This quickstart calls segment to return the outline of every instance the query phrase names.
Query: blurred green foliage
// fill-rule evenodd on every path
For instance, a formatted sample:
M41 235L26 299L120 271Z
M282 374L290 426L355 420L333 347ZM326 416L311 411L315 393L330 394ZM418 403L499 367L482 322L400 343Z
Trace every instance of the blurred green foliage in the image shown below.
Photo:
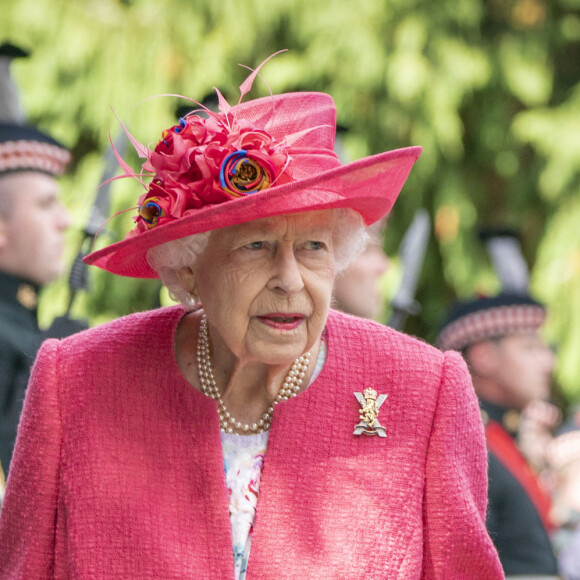
M29 119L73 148L74 164L63 183L63 194L76 222L68 243L71 262L79 247L82 230L103 171L102 153L120 130L111 108L141 142L155 142L163 129L173 123L178 100L170 97L148 99L151 95L180 94L201 100L216 85L232 103L238 101L238 87L248 72L236 63L254 67L278 49L290 50L270 61L262 73L267 84L257 82L251 96L294 90L328 91L336 100L340 124L346 127L345 148L350 159L413 144L421 144L425 149L392 213L385 244L393 256L417 206L427 207L433 219L433 232L418 293L423 309L420 318L410 319L406 330L432 341L451 299L498 291L498 283L477 234L480 227L511 226L520 230L524 252L532 273L532 291L551 307L547 335L559 348L558 384L569 402L580 401L580 0L374 0L313 2L304 0L234 1L163 0L3 0L0 36L32 51L32 57L13 64ZM92 270L90 294L76 298L72 314L89 317L93 325L132 311L157 306L160 294L157 281L126 280ZM42 314L46 322L66 309L68 298L64 281L46 290ZM138 185L125 180L114 185L112 213L133 207L140 192ZM131 225L129 213L108 221L97 246L121 239ZM125 157L137 168L138 160L129 154Z

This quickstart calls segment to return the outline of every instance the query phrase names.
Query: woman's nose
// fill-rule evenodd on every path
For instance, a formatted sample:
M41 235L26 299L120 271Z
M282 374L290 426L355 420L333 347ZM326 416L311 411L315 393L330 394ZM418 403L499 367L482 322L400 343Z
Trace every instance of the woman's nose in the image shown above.
M302 275L298 262L292 248L280 248L274 258L274 272L269 284L269 289L278 289L290 294L294 294L302 290L304 286Z

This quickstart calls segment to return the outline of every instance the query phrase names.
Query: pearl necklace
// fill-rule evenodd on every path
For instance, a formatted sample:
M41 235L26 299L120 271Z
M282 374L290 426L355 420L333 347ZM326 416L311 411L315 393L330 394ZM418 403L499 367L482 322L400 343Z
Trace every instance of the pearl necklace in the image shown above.
M246 433L259 433L270 429L274 407L278 402L295 397L300 391L310 360L310 351L298 357L292 365L283 383L281 388L272 404L256 423L251 424L243 424L231 415L223 401L215 380L211 362L209 333L206 315L204 313L200 325L197 347L197 363L199 376L203 393L208 396L218 401L218 412L221 431L229 433L236 431Z

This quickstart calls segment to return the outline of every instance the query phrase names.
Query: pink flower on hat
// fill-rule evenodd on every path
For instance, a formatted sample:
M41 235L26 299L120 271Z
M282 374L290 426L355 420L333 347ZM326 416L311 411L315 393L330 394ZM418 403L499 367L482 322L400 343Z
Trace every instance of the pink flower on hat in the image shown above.
M139 199L139 213L134 219L137 225L135 234L178 219L192 211L208 205L222 203L234 198L252 194L276 184L283 184L292 180L290 168L291 159L288 154L286 145L278 142L269 134L246 119L235 120L232 114L220 115L208 111L208 119L193 113L181 119L179 124L164 131L162 137L143 165L143 170L155 176L148 189Z

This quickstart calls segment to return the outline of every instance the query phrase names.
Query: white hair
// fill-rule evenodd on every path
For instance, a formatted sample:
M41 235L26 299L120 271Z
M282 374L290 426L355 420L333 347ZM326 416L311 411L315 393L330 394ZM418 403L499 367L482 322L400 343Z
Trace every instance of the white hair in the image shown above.
M182 286L177 275L177 271L184 267L194 268L196 261L205 249L213 231L208 231L181 238L161 244L150 249L147 254L147 260L149 264L157 273L162 282L167 288L171 297L189 308L193 307L188 301L189 294ZM366 247L368 240L368 236L362 216L357 212L349 208L338 208L327 210L317 210L327 212L330 217L328 228L332 231L333 239L335 266L335 275L341 274L348 266Z

